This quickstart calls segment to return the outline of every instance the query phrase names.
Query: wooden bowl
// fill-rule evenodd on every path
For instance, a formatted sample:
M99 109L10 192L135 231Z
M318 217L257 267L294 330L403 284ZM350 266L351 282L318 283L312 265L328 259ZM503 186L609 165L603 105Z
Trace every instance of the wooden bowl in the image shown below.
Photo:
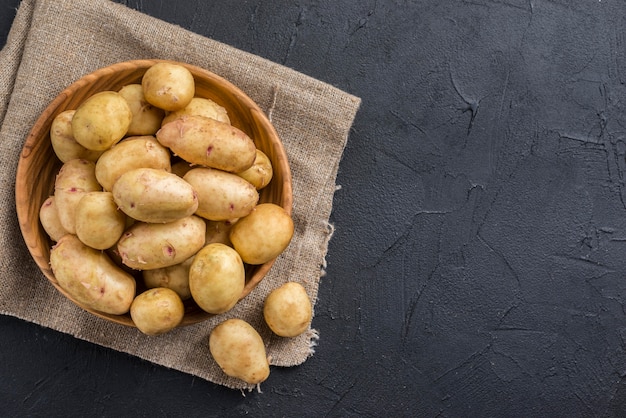
M50 250L53 243L43 229L39 220L39 210L45 199L53 194L55 177L62 164L55 154L51 144L49 133L53 119L63 110L74 109L87 98L100 91L117 90L126 85L140 82L143 75L150 66L164 60L137 60L119 63L100 69L81 78L62 91L45 109L35 123L25 141L18 165L16 183L16 208L22 234L33 259L52 285L68 299L92 314L123 325L134 326L130 315L112 315L93 310L80 304L60 287L50 267ZM270 184L260 191L259 203L270 202L280 205L291 215L292 205L291 173L285 151L273 126L259 106L242 91L223 78L201 68L183 63L178 63L189 69L195 78L197 96L211 99L225 107L232 124L247 133L254 141L258 149L267 154L273 165L274 174ZM265 264L254 266L246 265L246 283L241 299L248 295L269 271L275 261L271 260ZM213 316L201 310L193 301L186 301L186 314L180 326L197 323Z

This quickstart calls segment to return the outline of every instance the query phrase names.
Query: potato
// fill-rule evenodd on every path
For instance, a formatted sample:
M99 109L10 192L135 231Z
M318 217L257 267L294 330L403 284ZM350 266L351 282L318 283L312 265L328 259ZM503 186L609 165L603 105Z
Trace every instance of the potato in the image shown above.
M79 159L74 159L63 164L56 177L54 195L60 221L66 231L75 235L76 231L75 214L78 203L85 193L96 191L100 191L101 187L95 176L95 164L91 161Z
M174 290L183 301L191 298L191 293L189 289L189 271L193 258L193 256L181 263L171 266L150 270L142 270L143 281L147 288L165 287Z
M119 315L127 313L135 296L136 288L136 283L133 277L115 265L104 252L90 248L81 242L75 235L67 234L61 238L51 250L50 257L51 268L60 287L66 291L77 302L89 308L105 313Z
M255 186L256 189L259 190L267 186L273 177L273 168L270 160L265 153L258 149L256 151L256 158L253 165L248 169L242 172L237 173L237 175L243 178Z
M45 231L53 241L57 241L69 232L63 227L60 220L57 206L55 202L55 196L50 196L45 200L40 209L39 214L40 221Z
M106 150L121 140L126 134L132 119L132 112L127 102L118 92L110 91L104 91L95 94L86 99L77 109L72 119L72 132L77 142L88 149L98 151Z
M230 124L230 120L227 113L226 109L212 100L207 98L194 97L185 108L172 112L163 118L162 125L168 123L185 115L197 115L212 118L222 122Z
M241 295L245 285L245 269L240 256L232 248L220 243L214 243L205 246L195 255L189 271L189 285L193 300L197 303L200 308L207 312L215 314L223 313L234 307Z
M183 108L189 104L195 93L195 81L190 71L182 65L166 62L161 62L153 65L143 75L141 83L146 101L151 104L159 108L169 111L175 111Z
M138 168L126 172L120 176L113 186L112 191L115 202L124 213L136 220L153 223L162 223L171 222L188 216L194 213L198 207L198 195L191 185L179 177L164 170L149 168Z
M193 215L172 222L160 224L137 222L127 229L118 242L117 250L124 264L136 270L148 270L166 267L181 263L192 256L204 246L206 227L204 221L198 217Z
M258 202L259 195L254 186L235 174L211 168L199 167L188 171L183 178L197 193L198 203L196 214L209 220L220 221L240 218L249 214Z
M130 311L130 315L136 327L143 333L151 336L163 334L173 329L181 323L184 315L184 306L182 300L176 292L170 289L161 287L147 290L138 295L131 304Z
M262 264L275 258L286 249L290 242L294 232L294 226L292 218L282 207L272 203L264 203L256 206L249 215L237 221L230 230L230 238L234 248L241 256L245 263L256 265Z
M130 84L120 88L119 93L128 103L132 113L132 117L130 125L127 131L127 136L148 135L152 135L156 133L160 127L165 114L164 110L152 105L145 100L142 84Z
M156 134L157 140L163 145L169 148L172 152L190 163L231 172L241 172L251 167L256 157L256 148L254 143L248 135L237 128L226 123L202 116L189 115L177 119L164 125Z
M58 114L52 122L50 130L50 137L52 148L59 159L64 163L73 159L84 159L95 162L103 152L101 151L95 151L87 149L76 141L72 132L72 120L75 110L67 110Z
M211 221L207 220L206 223L207 228L206 230L205 245L212 243L221 243L232 247L229 236L230 230L236 221L237 220L229 221Z
M149 168L160 169L170 172L172 167L170 163L171 157L169 151L158 142L153 136L147 135L143 136L135 136L126 138L108 150L103 153L96 163L96 167L95 171L96 177L105 190L111 191L115 182L124 173L133 169L140 168Z
M234 318L223 321L213 329L209 337L209 348L211 355L226 375L240 379L249 384L258 384L266 380L269 376L270 370L263 340L257 331L250 324L240 319Z
M126 215L119 210L110 192L97 191L84 194L78 203L75 214L76 232L77 237L85 244L95 249L104 250L114 246L125 230L126 222Z
M270 292L265 300L263 308L263 313L265 321L269 327L276 335L284 337L294 337L299 335L306 331L312 318L312 309L311 302L305 289L300 283L294 282L288 282Z

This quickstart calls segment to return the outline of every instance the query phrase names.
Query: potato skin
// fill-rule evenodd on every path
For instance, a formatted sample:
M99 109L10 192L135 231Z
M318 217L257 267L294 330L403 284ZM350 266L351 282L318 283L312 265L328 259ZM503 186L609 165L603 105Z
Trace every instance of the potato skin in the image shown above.
M276 335L284 337L294 337L299 335L306 331L312 318L312 309L311 302L305 289L300 283L294 282L288 282L273 290L267 297L264 302L263 313L265 321L269 327Z
M53 149L58 158L64 163L73 159L84 159L95 162L103 152L101 151L95 151L87 149L76 141L72 132L72 120L75 110L67 110L58 114L52 122L50 130L50 138Z
M100 191L101 187L95 176L95 164L91 161L80 159L74 159L63 164L56 177L54 195L60 221L64 228L70 233L75 234L76 230L75 214L77 205L80 200L86 193L94 191Z
M167 111L175 111L183 108L189 104L195 93L195 81L190 71L183 66L178 64L165 62L161 62L153 65L146 71L142 79L141 83L146 101L151 104Z
M196 214L206 219L216 221L225 221L240 218L249 214L258 202L259 195L254 186L235 174L215 169L203 167L198 167L188 171L183 178L197 192L198 202Z
M194 213L198 207L198 195L191 185L176 175L163 170L150 168L137 168L124 173L118 179L113 186L112 191L115 202L123 212L132 218L143 222L158 223L168 223L186 217Z
M166 267L155 269L142 271L142 277L147 288L165 287L174 290L183 301L191 298L191 293L189 287L189 272L191 264L193 260L193 256L181 263Z
M170 289L162 287L157 287L143 292L136 297L132 303L130 309L130 315L135 325L142 333L152 336L159 335L170 331L180 324L184 316L185 309L182 301L177 293Z
M202 248L195 256L189 271L189 285L192 297L201 309L207 312L215 314L223 313L234 307L242 293L245 285L245 269L240 256L232 248L220 243L212 243Z
M212 100L207 98L194 97L186 107L177 111L171 112L163 118L162 125L163 125L181 117L187 115L192 115L203 116L215 119L222 122L230 124L230 120L227 113L226 109Z
M262 264L275 258L287 248L293 236L294 230L293 221L289 215L282 207L272 203L264 203L256 206L249 215L237 221L230 230L230 238L234 248L246 263L255 265Z
M118 242L117 249L124 265L137 270L148 270L166 267L181 263L192 256L204 246L206 227L202 218L193 215L171 222L162 224L137 222L127 229Z
M267 155L257 148L256 153L256 157L252 166L248 169L242 172L236 174L254 185L257 190L261 190L269 184L273 176L273 168L270 160Z
M40 221L44 229L50 238L52 240L56 242L63 236L69 232L62 225L59 217L58 210L55 200L55 196L49 196L43 203L40 209L39 214Z
M236 173L243 171L251 167L256 157L256 147L253 141L246 133L231 125L211 118L193 115L187 115L163 125L156 135L157 140L163 145L167 147L174 153L190 163Z
M124 231L126 222L126 216L123 212L119 211L110 192L97 191L85 194L78 203L75 216L76 228L76 234L83 243L95 249L104 250L114 246Z
M224 321L216 326L212 331L209 337L209 347L211 355L223 371L229 376L240 379L250 384L258 384L269 378L270 370L263 340L257 331L249 324L241 319L233 318Z
M106 150L121 140L126 134L132 119L132 112L127 102L118 92L110 91L104 91L95 94L86 99L77 109L72 119L72 132L77 142L88 149L98 151Z
M135 296L136 288L136 283L133 277L115 265L104 252L93 249L82 243L75 235L67 234L60 239L52 249L50 255L50 261L53 272L60 286L82 305L101 312L118 315L127 313Z
M172 171L170 162L171 156L168 150L159 143L153 136L147 135L143 136L134 136L126 138L108 150L104 152L96 162L95 174L98 181L106 191L111 191L115 183L122 174L136 168L148 168L161 169L168 172Z
M165 114L164 110L154 106L147 102L144 95L142 84L130 84L120 88L119 93L128 103L132 113L132 119L126 134L127 136L150 135L154 135L160 127Z

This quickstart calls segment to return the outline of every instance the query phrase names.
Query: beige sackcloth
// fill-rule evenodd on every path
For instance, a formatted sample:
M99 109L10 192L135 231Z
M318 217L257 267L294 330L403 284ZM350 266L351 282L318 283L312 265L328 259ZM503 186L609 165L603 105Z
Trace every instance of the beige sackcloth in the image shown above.
M332 227L328 222L331 211L338 165L361 100L332 86L290 69L107 0L22 0L5 46L0 52L0 216L2 224L1 247L0 313L20 318L117 351L128 353L150 362L187 373L230 388L254 389L243 382L225 375L211 357L208 348L208 334L217 323L227 318L237 317L248 321L263 337L272 366L297 366L312 355L319 332L313 329L296 338L283 338L273 335L262 319L262 303L270 291L287 281L297 281L304 285L312 301L316 301ZM39 114L54 97L69 84L93 70L121 61L150 58L170 59L203 67L227 79L247 93L268 114L284 144L292 168L294 201L293 214L296 230L292 242L257 288L231 311L200 324L180 328L161 336L149 337L132 328L110 323L78 308L58 293L37 268L22 239L15 211L15 174L22 146L29 130Z

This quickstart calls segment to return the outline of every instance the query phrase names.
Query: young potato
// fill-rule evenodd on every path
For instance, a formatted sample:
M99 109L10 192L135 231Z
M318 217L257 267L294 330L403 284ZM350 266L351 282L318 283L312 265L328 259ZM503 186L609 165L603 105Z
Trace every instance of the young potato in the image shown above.
M78 203L85 194L94 191L100 191L101 187L95 176L95 164L91 161L79 159L75 159L64 163L57 175L55 181L55 203L57 207L60 221L66 231L75 235L76 231L75 213Z
M190 163L236 173L243 171L251 167L256 157L256 147L253 141L246 133L231 125L214 119L201 116L187 115L163 125L156 135L157 140L163 145L169 148L172 152Z
M230 124L230 120L227 113L226 109L212 100L207 98L194 97L185 108L169 113L162 121L162 125L168 123L185 115L195 115L207 117L226 123Z
M75 214L76 234L83 243L95 249L104 250L114 246L125 230L126 222L126 215L119 210L110 192L97 191L84 194L78 203Z
M152 336L159 335L170 331L179 325L183 319L185 310L182 300L176 292L168 288L160 287L147 290L137 296L132 303L130 307L130 315L135 325L142 333Z
M80 241L75 235L67 234L61 238L51 250L50 257L51 268L60 287L70 294L74 300L87 307L101 312L118 315L127 313L135 296L136 288L136 283L133 277L116 266L105 253L87 246Z
M256 157L253 165L248 169L242 172L236 174L251 183L258 190L260 190L268 185L273 176L273 168L270 160L265 153L258 149L256 151Z
M264 203L256 206L249 215L237 221L230 230L230 238L234 248L246 263L254 265L262 264L275 258L286 249L292 238L294 231L293 220L282 207L272 203Z
M229 237L230 231L236 220L216 221L212 221L206 220L207 231L206 229L205 245L212 243L221 243L228 246L233 247Z
M240 379L249 384L258 384L264 381L269 377L270 371L269 364L263 340L257 331L250 324L240 319L234 318L223 321L213 329L209 337L209 348L211 355L226 375Z
M188 171L183 178L197 193L198 203L196 214L209 220L222 221L240 218L249 214L258 202L259 195L254 186L235 174L211 168L199 167Z
M113 186L112 191L115 202L122 211L134 219L145 222L156 223L168 223L186 217L194 213L198 207L198 195L191 185L176 175L160 169L146 168L137 168L124 173L118 179Z
M202 218L193 215L172 222L160 224L137 222L127 229L118 242L117 249L123 263L127 266L137 270L148 270L166 267L181 263L192 256L204 246L206 227Z
M204 247L195 255L189 271L189 285L193 300L197 303L200 308L209 313L218 314L230 310L239 300L245 285L245 269L241 258L234 249L223 244L213 243Z
M193 256L183 262L172 266L149 270L142 270L143 281L147 288L165 287L173 290L179 295L182 300L186 300L191 298L191 293L189 287L189 272L191 264L193 260Z
M58 209L55 200L55 196L50 196L45 200L40 209L39 214L40 221L44 229L50 238L55 242L68 233L61 223L59 216Z
M169 150L162 146L152 135L128 137L103 153L97 161L95 171L96 177L105 190L111 191L115 183L122 174L136 168L149 168L160 169L169 172L171 171L171 156Z
M109 148L121 140L126 134L132 120L132 112L127 102L118 92L110 91L104 91L95 94L86 99L77 109L72 119L72 130L74 137L78 143L90 150L103 151Z
M103 152L90 150L84 147L75 140L72 131L72 120L75 110L67 110L58 114L52 122L50 130L50 138L52 147L59 160L64 163L73 159L84 159L95 162Z
M175 111L183 108L188 105L195 94L195 81L190 71L183 66L178 64L165 62L161 62L150 66L143 76L141 83L146 101L151 104L167 111Z
M142 84L130 84L120 88L119 93L128 103L132 113L132 117L130 125L127 131L127 136L148 135L152 135L156 133L160 127L165 114L164 110L154 106L147 102L144 95Z
M312 318L312 309L311 302L305 289L302 285L296 282L288 282L273 290L267 297L264 303L263 312L265 321L269 327L276 335L284 337L294 337L299 335L306 331Z

